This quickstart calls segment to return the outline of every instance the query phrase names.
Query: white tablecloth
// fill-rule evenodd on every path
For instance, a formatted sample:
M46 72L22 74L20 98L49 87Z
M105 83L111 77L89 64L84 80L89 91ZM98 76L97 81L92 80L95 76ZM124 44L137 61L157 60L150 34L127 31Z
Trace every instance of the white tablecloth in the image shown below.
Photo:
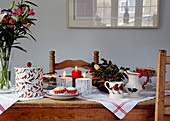
M85 96L80 96L77 98L84 99L91 101L95 101L101 103L103 105L120 119L122 119L129 111L133 109L133 108L137 103L142 102L148 100L154 99L155 97L155 89L151 90L145 90L142 92L140 97L136 98L132 98L127 96L127 93L124 93L124 98L122 99L113 99L108 97L110 96L106 93L104 93L96 89L95 89L91 95ZM15 94L0 94L0 115L17 101L19 100L21 101L33 99L38 99L36 98L17 98ZM166 95L170 95L170 90L166 91ZM37 98L41 98L43 97L39 97Z
M124 92L124 98L120 99L115 99L109 98L109 94L104 93L98 90L94 90L92 94L87 96L81 96L78 98L82 99L85 99L91 101L95 101L100 103L104 106L114 114L120 119L123 119L128 112L134 108L134 106L140 102L142 102L148 100L154 99L156 95L155 89L151 89L153 90L145 90L141 92L141 96L137 98L128 97L126 92L125 94ZM170 95L170 92L167 92L165 93Z
M43 96L34 98L16 98L18 97L14 94L16 93L13 93L9 94L0 94L0 115L11 106L16 102L19 100L20 101L30 100L35 99L43 98Z

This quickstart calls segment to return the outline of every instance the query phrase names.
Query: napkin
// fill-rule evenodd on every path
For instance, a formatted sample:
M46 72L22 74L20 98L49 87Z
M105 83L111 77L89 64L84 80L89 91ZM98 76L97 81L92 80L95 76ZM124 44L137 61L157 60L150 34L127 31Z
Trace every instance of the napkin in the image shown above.
M0 115L6 110L10 107L16 102L19 101L23 101L36 99L43 98L43 96L30 98L18 98L15 93L10 93L12 94L0 94Z
M0 115L11 106L17 101L18 101L18 98L14 95L16 94L0 94Z
M140 102L142 102L148 100L154 99L156 95L155 89L151 90L145 90L141 92L141 96L136 98L128 97L128 94L126 93L124 93L124 98L120 99L117 99L109 98L109 94L105 93L102 92L98 90L94 90L92 94L87 96L81 96L78 98L85 99L91 101L95 101L100 103L104 106L114 114L120 119L123 119L127 113L135 107L135 105L139 103ZM166 96L169 93L170 95L170 92L167 92L166 91Z

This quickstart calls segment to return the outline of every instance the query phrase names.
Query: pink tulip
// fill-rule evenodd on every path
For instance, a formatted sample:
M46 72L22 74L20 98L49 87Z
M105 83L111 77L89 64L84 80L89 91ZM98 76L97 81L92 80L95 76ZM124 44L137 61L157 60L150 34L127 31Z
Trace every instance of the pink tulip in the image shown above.
M27 9L28 15L29 16L34 16L36 14L32 11L34 10L29 8Z

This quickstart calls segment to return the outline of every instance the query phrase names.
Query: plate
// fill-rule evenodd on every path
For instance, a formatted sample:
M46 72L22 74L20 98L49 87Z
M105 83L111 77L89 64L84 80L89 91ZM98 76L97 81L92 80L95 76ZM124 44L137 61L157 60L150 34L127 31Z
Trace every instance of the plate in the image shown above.
M81 93L79 93L79 95L75 95L65 96L55 96L47 94L44 96L52 99L62 100L66 100L75 98L79 96Z
M68 97L79 96L81 93L78 92L74 94L70 94L66 92L65 93L55 94L53 90L49 90L47 93L47 95L51 96L60 97Z

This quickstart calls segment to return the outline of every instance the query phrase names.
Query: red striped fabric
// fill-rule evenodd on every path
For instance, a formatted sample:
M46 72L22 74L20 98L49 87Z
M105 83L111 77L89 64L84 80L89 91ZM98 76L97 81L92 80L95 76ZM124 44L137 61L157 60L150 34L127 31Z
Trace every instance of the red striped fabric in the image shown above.
M0 105L0 109L3 113L5 110L1 104Z

